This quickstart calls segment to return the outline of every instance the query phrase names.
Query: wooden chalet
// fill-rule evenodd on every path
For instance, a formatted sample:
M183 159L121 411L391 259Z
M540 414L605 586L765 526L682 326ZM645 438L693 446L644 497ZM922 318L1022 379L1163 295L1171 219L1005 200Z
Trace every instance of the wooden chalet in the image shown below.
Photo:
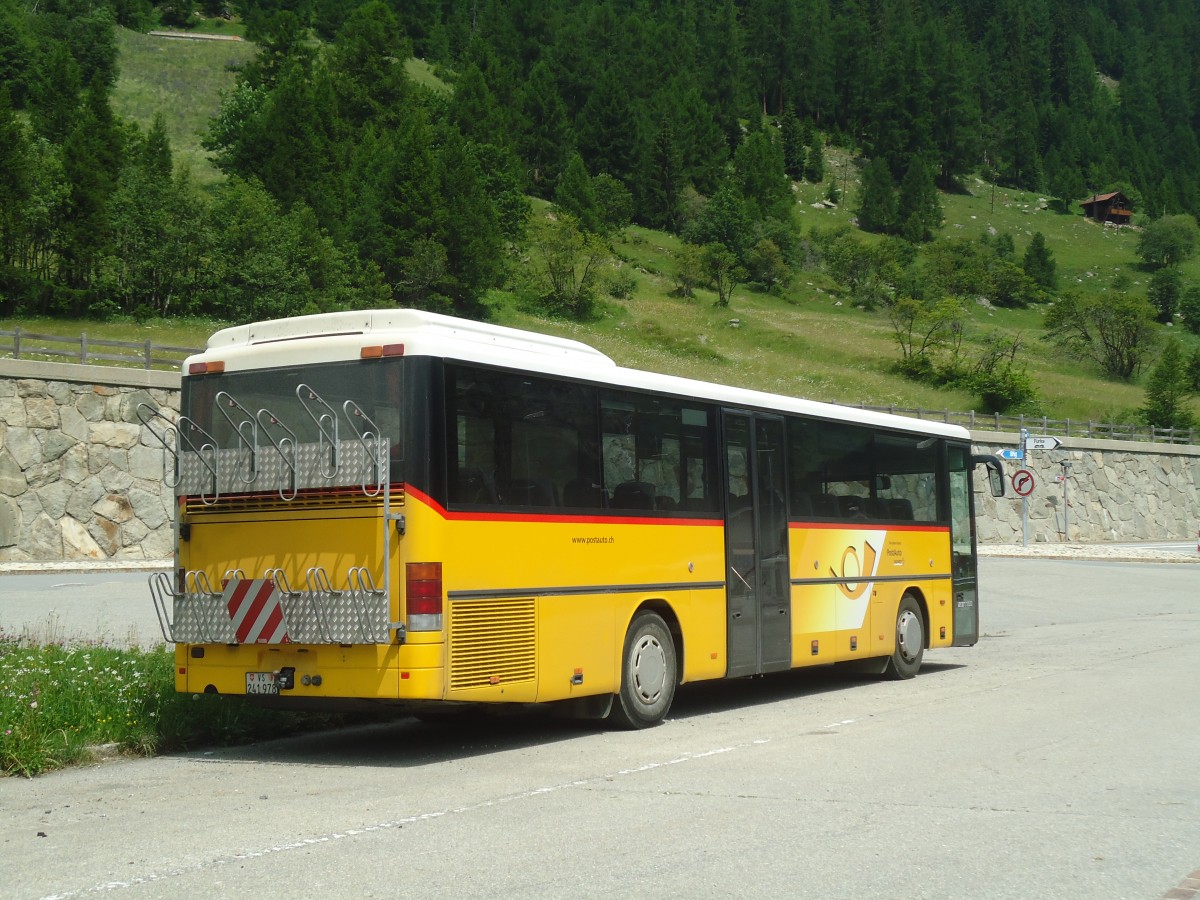
M1118 191L1102 194L1095 194L1089 199L1082 201L1085 216L1099 222L1110 223L1124 225L1130 224L1133 213L1131 201L1122 193Z

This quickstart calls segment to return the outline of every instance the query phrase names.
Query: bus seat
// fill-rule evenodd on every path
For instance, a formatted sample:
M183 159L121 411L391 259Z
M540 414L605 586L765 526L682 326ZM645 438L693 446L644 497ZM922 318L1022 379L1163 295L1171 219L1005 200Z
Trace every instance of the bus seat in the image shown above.
M600 486L592 483L587 479L576 479L567 483L564 488L562 497L564 506L582 508L602 508L606 506L604 494Z
M822 493L811 497L813 513L817 516L824 518L837 518L840 514L837 498L832 495Z
M813 503L810 495L802 491L793 491L791 498L790 514L794 517L808 517L814 514Z
M903 498L894 498L888 501L890 509L890 517L894 519L906 520L910 521L914 519L913 507L910 500Z
M556 485L548 479L514 479L509 485L508 489L505 493L505 499L514 505L521 506L557 506L557 492Z
M656 489L653 484L646 482L625 482L617 485L613 491L612 504L613 508L632 509L653 509Z
M843 495L837 497L839 516L846 519L860 519L865 518L867 514L866 505L866 498L854 495Z
M496 501L495 493L481 469L468 469L459 471L453 498L455 502L465 504L479 504L494 505Z
M890 502L887 498L871 497L866 499L865 504L865 513L870 519L877 520L882 520L893 518L893 514L891 510Z

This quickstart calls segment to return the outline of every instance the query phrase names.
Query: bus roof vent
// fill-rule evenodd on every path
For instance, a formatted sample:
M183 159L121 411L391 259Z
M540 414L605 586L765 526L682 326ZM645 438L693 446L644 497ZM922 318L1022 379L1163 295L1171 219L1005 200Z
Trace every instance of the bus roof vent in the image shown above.
M288 343L311 342L318 344L341 342L360 336L368 338L371 344L405 344L405 355L431 355L510 364L533 355L547 361L592 367L614 367L614 361L599 351L578 341L416 310L393 309L327 313L261 322L219 330L208 340L208 350L225 350Z

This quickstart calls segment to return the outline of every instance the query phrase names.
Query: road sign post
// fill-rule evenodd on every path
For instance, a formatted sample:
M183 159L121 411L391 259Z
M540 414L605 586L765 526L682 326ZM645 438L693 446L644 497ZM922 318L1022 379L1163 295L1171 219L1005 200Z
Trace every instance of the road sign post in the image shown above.
M1070 543L1069 526L1069 508L1068 485L1070 470L1070 460L1064 459L1059 462L1062 467L1063 505L1064 541Z
M1013 473L1011 478L1014 491L1022 498L1022 545L1027 547L1028 541L1029 497L1035 487L1035 479L1032 472L1026 469L1020 469Z

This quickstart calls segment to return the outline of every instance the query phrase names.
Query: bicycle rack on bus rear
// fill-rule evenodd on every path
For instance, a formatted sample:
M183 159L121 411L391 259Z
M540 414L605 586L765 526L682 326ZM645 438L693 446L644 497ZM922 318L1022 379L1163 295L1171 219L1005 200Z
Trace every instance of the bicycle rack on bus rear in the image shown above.
M366 566L353 566L346 572L346 588L336 590L323 567L311 567L305 573L305 589L294 589L284 571L276 566L262 575L278 595L287 641L303 643L358 644L387 643L393 631L399 644L405 641L404 623L389 621L391 533L394 522L403 529L403 516L391 512L390 445L374 421L351 399L341 409L355 437L340 439L337 412L312 388L301 382L295 392L302 408L316 426L317 441L301 444L294 429L265 407L253 414L226 390L216 394L216 407L229 424L235 445L220 449L218 440L185 415L173 422L147 403L138 407L138 416L164 448L164 479L179 497L197 496L205 506L214 506L229 494L270 486L283 503L291 503L306 489L354 486L369 498L383 498L383 577L381 586ZM238 643L228 604L229 581L246 579L242 572L227 573L218 591L204 571L186 571L177 585L168 573L156 573L149 581L163 636L171 642Z

